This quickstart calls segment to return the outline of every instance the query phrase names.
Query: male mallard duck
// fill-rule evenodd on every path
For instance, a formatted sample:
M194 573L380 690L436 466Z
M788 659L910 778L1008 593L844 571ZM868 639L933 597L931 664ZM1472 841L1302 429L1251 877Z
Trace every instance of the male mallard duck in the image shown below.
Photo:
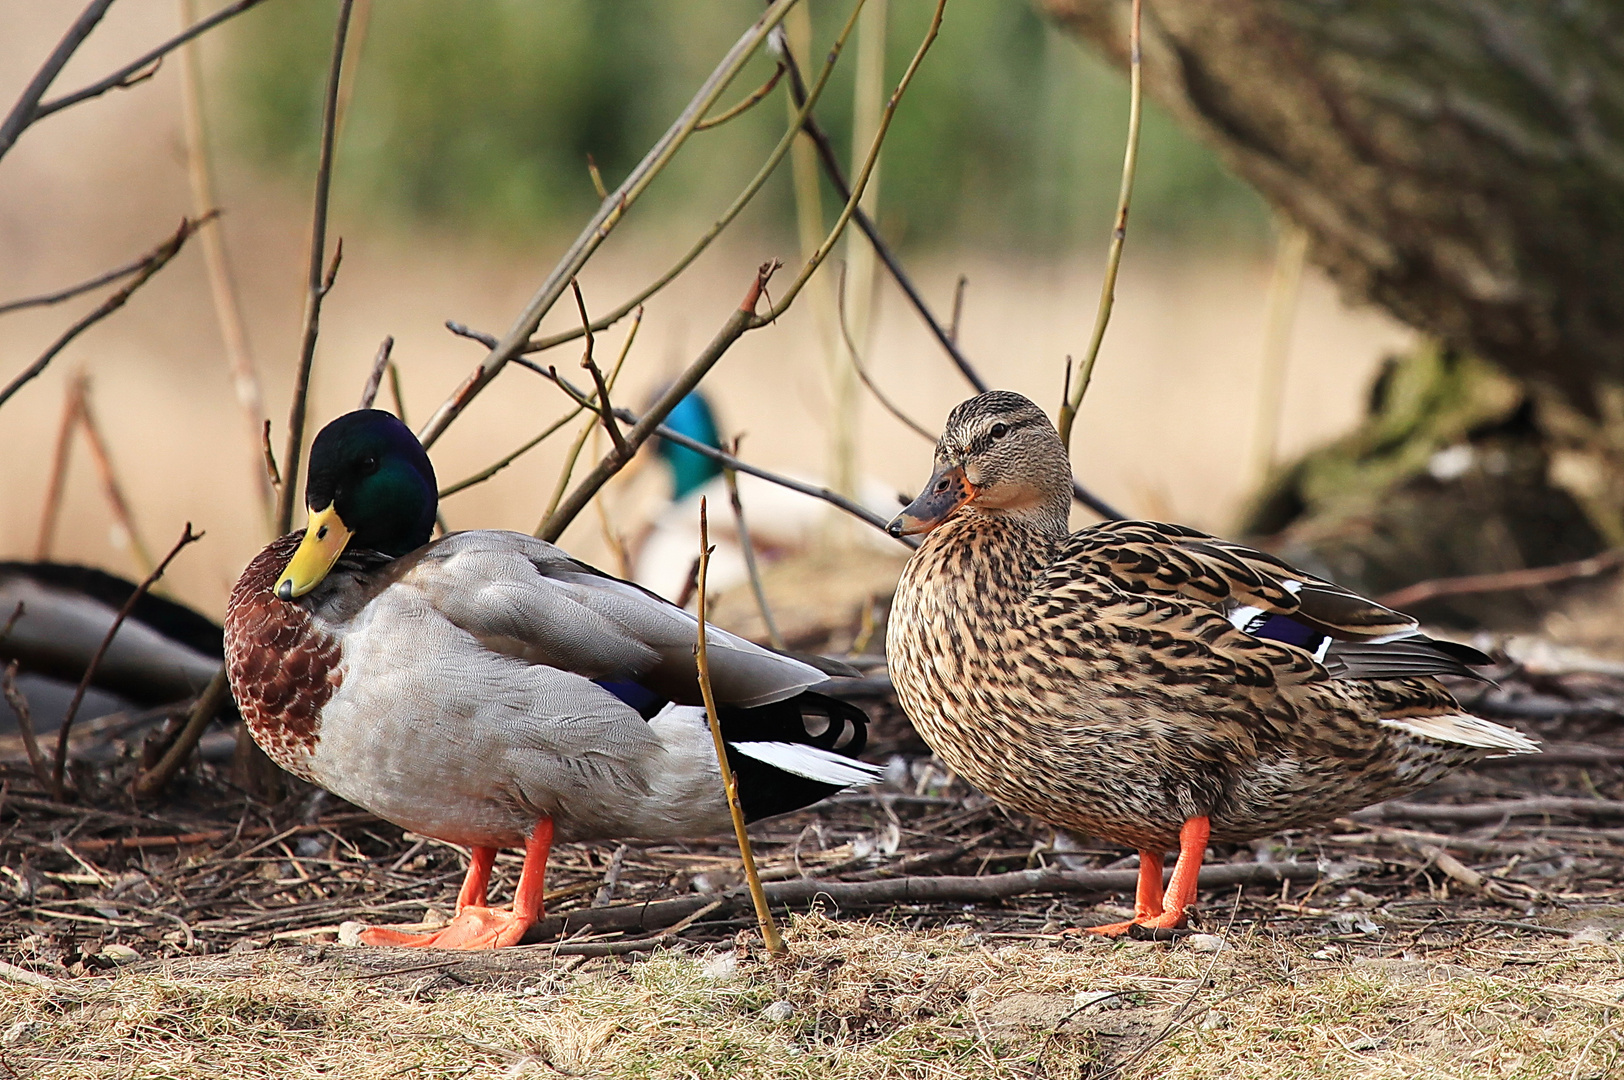
M1539 752L1523 734L1465 713L1434 674L1466 675L1488 659L1473 649L1422 637L1414 620L1249 548L1175 525L1119 520L1068 534L1071 471L1064 447L1045 413L1021 394L991 391L955 407L935 451L935 470L922 494L889 526L894 535L928 534L901 576L887 628L890 671L902 706L924 739L952 769L996 800L1064 830L1138 848L1141 861L1134 920L1090 929L1106 934L1183 925L1208 839L1237 842L1316 823L1421 788L1454 768L1494 755ZM1180 853L1165 896L1161 888L1163 853L1176 842Z
M308 530L276 539L249 564L232 591L225 625L230 683L253 737L279 765L404 828L474 849L452 924L420 938L377 927L362 934L368 943L473 948L514 945L541 915L545 863L552 840L673 839L717 833L730 823L696 676L693 616L631 584L610 577L525 534L488 530L454 533L430 544L437 500L433 469L417 438L391 414L369 409L342 416L320 431L312 447L307 484ZM712 681L747 817L784 813L876 776L878 769L853 759L866 741L866 717L855 708L808 691L825 672L711 627L707 631ZM496 849L521 844L527 853L511 911L487 907L486 888Z
M693 568L698 549L698 504L703 497L710 505L710 538L714 548L708 572L709 588L719 594L749 578L721 465L714 459L664 439L652 440L659 458L670 471L672 486L669 502L649 526L636 551L632 576L637 583L663 596L686 604L691 591ZM736 477L751 541L759 558L769 563L812 547L826 529L831 508L817 500L755 476L742 473ZM712 409L701 391L688 394L664 421L673 431L720 450L721 439ZM894 490L866 476L859 480L858 501L883 517L897 507ZM872 529L854 533L860 543L870 543L890 554L896 546ZM824 481L792 472L794 479L824 487Z

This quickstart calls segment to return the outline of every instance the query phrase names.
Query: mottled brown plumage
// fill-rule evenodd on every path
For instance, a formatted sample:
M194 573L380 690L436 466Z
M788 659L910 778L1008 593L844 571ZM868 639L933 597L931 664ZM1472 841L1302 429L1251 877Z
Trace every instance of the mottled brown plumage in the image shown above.
M1194 870L1208 837L1235 842L1312 824L1422 787L1451 769L1492 754L1536 750L1521 734L1464 714L1434 673L1468 673L1474 651L1420 637L1413 620L1251 549L1175 525L1122 520L1067 534L1071 475L1062 444L1042 410L1020 395L994 391L955 408L936 451L936 472L922 495L893 524L893 532L929 532L902 575L888 626L889 667L902 704L922 736L951 768L995 799L1062 829L1138 848L1159 874L1161 853L1178 843L1193 860L1179 900L1193 898ZM1142 890L1140 923L1177 926L1184 905L1170 896L1167 916Z

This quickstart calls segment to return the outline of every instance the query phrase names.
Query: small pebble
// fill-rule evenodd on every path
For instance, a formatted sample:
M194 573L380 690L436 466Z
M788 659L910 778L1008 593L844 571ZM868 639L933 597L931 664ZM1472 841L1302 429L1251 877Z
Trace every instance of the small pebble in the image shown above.
M737 974L738 960L735 953L731 951L725 951L712 954L704 959L701 966L701 973L704 978L719 981L731 979Z
M352 947L363 945L360 937L361 932L366 929L366 924L354 920L341 922L338 929L338 941L340 945Z
M1225 947L1225 942L1220 936L1199 933L1190 935L1185 940L1185 944L1195 952L1206 953L1216 953Z
M770 1004L762 1010L761 1015L764 1020L770 1023L781 1023L789 1019L795 1011L793 1004L787 1001L780 1000Z
M112 943L104 946L100 951L100 956L118 964L128 963L141 959L140 954L134 949L124 944Z

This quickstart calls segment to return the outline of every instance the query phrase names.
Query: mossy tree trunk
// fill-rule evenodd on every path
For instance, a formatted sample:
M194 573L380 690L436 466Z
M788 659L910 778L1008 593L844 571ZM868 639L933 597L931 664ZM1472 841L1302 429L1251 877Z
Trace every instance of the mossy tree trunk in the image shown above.
M1382 583L1536 560L1624 539L1624 5L1606 0L1144 0L1146 86L1156 98L1217 149L1228 165L1310 236L1310 256L1352 299L1377 303L1445 346L1404 360L1386 388L1426 386L1412 405L1422 410L1399 424L1394 401L1379 402L1364 430L1340 444L1294 467L1265 496L1257 527L1324 533L1348 510L1336 487L1393 525L1404 501L1383 496L1438 482L1438 452L1487 437L1516 444L1518 467L1474 481L1483 491L1549 488L1581 514L1505 522L1512 536L1498 556L1437 558L1372 572ZM1125 66L1130 6L1126 0L1040 0L1051 16ZM1498 422L1486 420L1484 393L1503 399ZM1509 496L1503 511L1514 518L1528 509ZM1487 359L1500 375L1463 357Z

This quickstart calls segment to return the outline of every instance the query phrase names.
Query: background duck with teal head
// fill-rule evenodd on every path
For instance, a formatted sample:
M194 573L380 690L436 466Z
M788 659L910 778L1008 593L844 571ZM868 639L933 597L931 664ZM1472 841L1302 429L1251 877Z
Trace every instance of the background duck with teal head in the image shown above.
M670 499L653 519L633 558L633 577L639 584L669 599L686 604L691 600L693 570L698 551L698 509L701 498L708 500L710 540L715 547L708 573L709 589L717 594L747 581L748 575L721 466L713 459L663 439L655 439L657 457L670 472ZM820 501L747 474L738 475L740 499L759 562L770 563L806 550L824 537L828 513L839 513ZM714 448L722 448L721 429L709 400L697 390L685 397L667 417L667 427ZM857 499L883 518L894 514L897 503L895 491L872 478L859 479ZM861 527L851 530L862 542L887 550L896 546L877 530ZM806 483L826 487L824 480L804 469L790 469L787 474Z

